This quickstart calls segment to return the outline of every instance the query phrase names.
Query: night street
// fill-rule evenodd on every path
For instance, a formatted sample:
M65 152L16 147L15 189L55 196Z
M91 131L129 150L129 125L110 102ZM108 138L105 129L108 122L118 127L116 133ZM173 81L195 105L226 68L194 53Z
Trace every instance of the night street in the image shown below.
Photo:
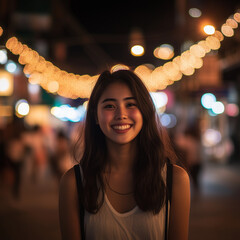
M191 209L189 239L192 240L198 240L202 239L207 240L227 240L225 239L234 240L240 238L240 209L239 205L240 199L240 165L229 165L209 164L205 166L201 176L201 190L199 193L193 192ZM22 240L43 240L54 240L60 239L60 233L58 221L58 189L57 180L53 178L50 173L46 173L45 180L35 184L30 180L25 178L21 189L21 199L19 202L11 198L5 186L5 192L1 185L0 206L0 224L1 240L13 240L17 239Z

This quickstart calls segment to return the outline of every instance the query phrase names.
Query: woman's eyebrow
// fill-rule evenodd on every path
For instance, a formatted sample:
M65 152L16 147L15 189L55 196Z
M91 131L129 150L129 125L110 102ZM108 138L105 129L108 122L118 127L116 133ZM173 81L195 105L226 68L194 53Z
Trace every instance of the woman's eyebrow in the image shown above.
M116 102L118 100L114 98L107 98L103 100L102 103L109 102L107 101L112 101ZM131 100L136 100L135 97L127 97L123 99L124 101Z
M124 98L124 100L136 100L136 98L134 97L126 97L128 98Z
M108 101L118 101L116 99L112 98L107 98L103 100L102 103L104 103Z

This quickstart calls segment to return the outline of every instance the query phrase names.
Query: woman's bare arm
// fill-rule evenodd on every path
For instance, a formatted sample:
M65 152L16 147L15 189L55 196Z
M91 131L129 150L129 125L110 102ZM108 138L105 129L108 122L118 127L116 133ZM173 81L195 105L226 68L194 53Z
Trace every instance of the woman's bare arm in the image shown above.
M172 192L172 199L170 213L169 235L168 239L171 240L187 240L188 238L189 217L190 209L190 186L189 177L186 171L182 168L178 166L174 165L173 168Z
M79 218L79 214L78 197L75 176L74 169L72 168L64 174L62 178L60 183L59 196L59 210L60 226L62 238L62 240L79 240L81 239Z

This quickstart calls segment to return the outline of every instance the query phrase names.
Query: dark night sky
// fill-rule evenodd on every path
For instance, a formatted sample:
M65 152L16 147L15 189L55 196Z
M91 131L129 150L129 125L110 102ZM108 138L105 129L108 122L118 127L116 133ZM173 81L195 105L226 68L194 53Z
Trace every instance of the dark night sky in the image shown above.
M198 26L199 21L208 20L219 29L219 28L225 21L237 8L238 0L233 0L229 1L223 0L195 0L187 1L186 9L193 7L199 7L202 11L202 16L198 19L193 19L186 13L186 23L184 32L178 31L176 5L174 0L162 1L113 1L104 3L103 1L96 2L94 1L84 2L76 0L71 0L69 4L69 8L74 16L88 32L93 36L97 43L114 61L124 63L130 65L138 65L149 62L158 65L162 64L163 62L154 58L152 53L155 47L163 43L169 43L175 46L176 51L180 51L178 48L182 40L190 40L199 30L195 27L188 25L193 23ZM144 36L146 52L144 56L137 58L130 55L129 50L129 35L134 28L140 28ZM81 46L77 47L79 51L76 51L76 45L73 49L70 46L71 56L79 58L80 54ZM204 39L204 34L198 38L195 37L194 41Z
M172 44L175 48L176 54L179 54L180 46L183 41L189 40L198 41L204 39L207 35L201 35L199 28L199 23L204 20L208 20L218 29L225 21L237 8L238 0L186 0L186 11L191 7L199 7L202 11L202 16L198 19L193 19L185 12L186 24L180 29L177 16L176 5L177 0L172 0L120 1L86 1L76 0L60 1L64 4L70 13L94 40L96 45L107 55L111 63L124 63L131 66L136 66L146 63L151 63L155 65L160 65L165 62L157 59L153 56L153 50L158 46L164 43ZM74 67L72 71L82 73L83 69L87 71L92 70L92 75L99 71L99 66L98 62L105 58L98 56L97 50L94 57L94 50L90 54L81 41L82 36L75 33L69 26L65 26L65 28L62 32L60 38L67 43L68 51L68 55L67 64ZM130 32L135 28L139 28L144 36L145 46L145 55L141 57L132 57L129 51ZM25 11L34 9L39 12L44 11L44 8L51 12L54 7L54 2L58 4L58 0L47 1L49 0L19 0L17 5L19 9ZM50 33L53 42L60 37ZM101 59L93 61L95 57ZM107 60L104 67L108 67ZM61 19L64 21L64 14Z

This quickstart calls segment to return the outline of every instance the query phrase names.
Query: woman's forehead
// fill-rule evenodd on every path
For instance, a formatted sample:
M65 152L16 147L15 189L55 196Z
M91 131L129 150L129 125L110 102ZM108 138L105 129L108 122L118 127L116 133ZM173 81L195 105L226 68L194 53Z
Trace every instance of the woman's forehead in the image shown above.
M108 86L103 92L100 97L100 99L107 97L113 98L122 97L126 98L127 97L133 97L133 94L127 84L121 82L117 82L109 85Z

